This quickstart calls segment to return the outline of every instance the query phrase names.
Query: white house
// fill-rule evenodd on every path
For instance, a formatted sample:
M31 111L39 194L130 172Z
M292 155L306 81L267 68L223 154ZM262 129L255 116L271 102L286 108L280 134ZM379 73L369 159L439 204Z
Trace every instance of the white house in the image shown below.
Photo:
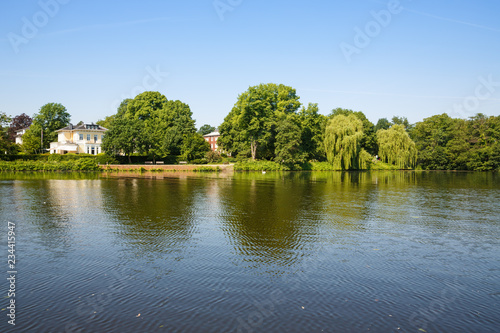
M93 124L83 124L76 126L71 124L64 128L57 130L58 134L58 142L50 142L50 154L83 153L95 155L102 153L101 144L107 130L107 129L96 124L92 123Z
M23 142L22 136L24 135L29 128L29 127L21 129L20 129L16 131L15 139L15 143L21 145Z

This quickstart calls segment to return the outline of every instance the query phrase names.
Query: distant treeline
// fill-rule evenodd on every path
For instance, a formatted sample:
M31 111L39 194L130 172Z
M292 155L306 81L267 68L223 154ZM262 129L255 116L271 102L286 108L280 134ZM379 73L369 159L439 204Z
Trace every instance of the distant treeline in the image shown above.
M381 117L375 125L365 117L364 112L338 108L325 115L320 114L317 104L302 105L293 87L273 83L253 86L238 96L236 103L219 127L220 137L218 141L219 154L212 151L202 135L215 130L213 126L203 124L197 132L189 105L182 102L169 100L158 92L145 92L122 102L115 114L96 123L108 129L101 145L107 155L94 160L98 163L143 163L147 160L161 160L168 164L173 164L183 161L200 164L205 163L230 162L226 155L237 158L242 169L259 169L262 165L271 170L349 170L384 169L465 170L478 171L500 170L500 116L488 117L482 114L466 119L452 118L445 114L433 116L411 125L406 118L395 116L390 120ZM0 158L5 160L28 159L15 154L21 151L25 154L32 154L48 147L57 137L56 130L69 124L70 117L63 105L50 103L43 106L33 119L24 114L11 119L0 111L0 149L9 154ZM16 130L31 125L30 129L23 135L23 146L14 145L13 141ZM246 158L252 161L270 162L259 165L245 162Z

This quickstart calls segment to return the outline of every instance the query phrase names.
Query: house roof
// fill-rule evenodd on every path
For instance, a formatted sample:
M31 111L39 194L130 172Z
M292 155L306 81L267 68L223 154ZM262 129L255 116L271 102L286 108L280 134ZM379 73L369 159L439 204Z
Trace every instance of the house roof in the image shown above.
M18 133L20 133L20 132L28 130L30 128L28 125L28 127L15 130L15 131L17 134L18 135L23 135Z
M76 126L72 124L69 125L56 131L56 132L65 131L84 130L106 131L107 131L107 128L105 128L99 125L92 123L90 124L83 124Z
M204 137L219 136L220 136L220 133L218 131L214 131L214 132L209 133L203 136Z

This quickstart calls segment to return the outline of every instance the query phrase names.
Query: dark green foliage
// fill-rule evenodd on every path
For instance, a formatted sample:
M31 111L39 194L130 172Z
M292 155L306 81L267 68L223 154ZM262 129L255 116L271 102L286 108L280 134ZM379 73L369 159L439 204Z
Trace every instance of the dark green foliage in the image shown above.
M216 128L207 124L201 126L199 130L196 132L203 136L204 135L208 134L215 131L216 129Z
M386 118L380 118L375 126L374 131L377 132L377 131L382 129L385 130L389 129L392 125L392 123Z
M223 149L234 154L239 154L250 155L254 161L257 157L271 159L275 157L275 144L278 122L290 114L296 113L300 106L299 98L296 94L295 89L281 84L279 85L270 83L251 87L245 92L240 95L232 110L226 117L220 128L221 137L217 140Z
M112 156L121 153L127 156L130 164L131 162L130 155L135 152L144 150L145 141L144 134L143 123L137 119L123 118L119 118L114 120L103 139L102 148L108 155Z
M301 137L301 149L306 154L305 158L308 160L317 160L322 161L326 160L326 155L323 142L327 119L329 119L326 116L319 114L318 105L310 103L307 108L303 107L299 112L300 122L302 128Z
M9 128L7 127L11 120L11 118L4 113L0 111L0 154L11 154L17 152L18 149L17 146L13 143L9 137Z
M189 134L186 134L182 143L181 152L181 159L188 161L204 158L206 153L210 150L210 146L208 142L203 138L203 136L197 133L193 133Z
M275 146L275 161L291 169L298 168L294 165L304 163L306 154L302 152L301 144L302 143L301 136L301 130L299 126L299 117L295 114L290 114L278 123Z
M79 160L55 161L16 161L12 162L0 161L0 171L100 171L101 169L93 159L77 159Z
M434 170L462 170L481 171L498 170L500 166L499 152L500 148L500 116L493 116L489 117L479 114L467 120L452 118L445 114L429 117L416 124L411 133L413 139L419 152L418 162L423 169Z
M70 115L64 106L58 103L48 103L41 107L39 113L34 116L32 124L30 128L23 136L23 150L28 153L40 152L47 150L50 146L50 142L56 142L58 136L56 131L69 125L70 123ZM43 144L42 141L42 130L43 132Z

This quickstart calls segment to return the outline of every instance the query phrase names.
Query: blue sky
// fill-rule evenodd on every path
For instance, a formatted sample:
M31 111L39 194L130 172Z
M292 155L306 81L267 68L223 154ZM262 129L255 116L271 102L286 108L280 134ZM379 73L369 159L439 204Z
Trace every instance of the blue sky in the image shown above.
M363 111L372 122L384 117L405 116L413 123L435 114L448 113L452 116L466 118L480 112L490 115L500 115L500 2L493 0L462 1L398 0L385 1L355 0L266 1L262 0L171 0L117 1L69 0L13 1L1 0L0 18L0 110L14 116L24 112L33 116L46 102L62 103L72 116L72 122L94 122L114 113L120 101L146 90L159 91L171 100L180 100L190 105L197 127L204 124L219 125L235 103L239 94L259 83L282 83L294 87L303 104L318 103L321 113L326 114L338 107Z

